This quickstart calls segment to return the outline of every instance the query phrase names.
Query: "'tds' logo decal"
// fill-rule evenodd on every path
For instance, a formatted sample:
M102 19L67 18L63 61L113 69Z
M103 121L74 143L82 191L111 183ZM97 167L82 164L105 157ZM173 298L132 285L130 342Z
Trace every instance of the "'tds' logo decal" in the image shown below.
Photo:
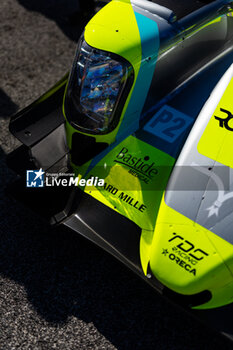
M233 131L233 128L229 126L229 122L233 119L233 116L231 112L225 109L221 108L220 107L220 111L226 114L227 114L227 118L222 118L215 116L215 119L219 121L219 126L222 128L224 128L230 131Z

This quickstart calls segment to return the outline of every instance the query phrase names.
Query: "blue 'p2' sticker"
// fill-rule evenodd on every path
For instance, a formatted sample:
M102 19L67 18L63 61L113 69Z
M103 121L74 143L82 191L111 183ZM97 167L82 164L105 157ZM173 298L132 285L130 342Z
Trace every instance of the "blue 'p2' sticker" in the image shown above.
M165 105L160 109L144 127L144 130L156 136L157 136L170 143L172 143L193 123L193 119L185 114L169 106Z

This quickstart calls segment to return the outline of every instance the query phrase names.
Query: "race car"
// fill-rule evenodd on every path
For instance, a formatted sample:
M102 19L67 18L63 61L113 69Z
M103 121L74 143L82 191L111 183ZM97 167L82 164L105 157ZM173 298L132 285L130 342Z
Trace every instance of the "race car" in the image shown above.
M99 11L86 26L80 39L70 74L66 76L37 101L11 118L10 131L23 144L8 157L8 165L20 176L19 180L8 189L10 193L46 216L53 225L65 225L105 249L137 273L162 294L184 307L191 308L199 318L207 319L228 336L233 338L233 331L228 323L233 307L233 235L231 231L233 220L232 207L233 201L232 158L233 104L231 96L233 87L233 11L232 2L228 0L194 0L181 4L176 0L160 0L151 2L146 0L113 0Z

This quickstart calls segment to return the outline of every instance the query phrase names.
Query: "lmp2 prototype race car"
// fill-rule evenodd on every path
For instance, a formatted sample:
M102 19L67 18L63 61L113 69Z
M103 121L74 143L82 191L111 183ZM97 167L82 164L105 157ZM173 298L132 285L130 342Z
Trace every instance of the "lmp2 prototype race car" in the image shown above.
M175 0L113 0L100 10L86 26L80 39L71 72L34 103L11 118L9 131L23 144L8 156L8 166L21 176L7 191L47 217L53 225L63 224L100 246L131 268L162 294L186 308L201 319L206 320L229 337L233 337L233 328L229 322L233 309L233 169L232 147L233 143L233 11L232 2L228 0L179 1Z

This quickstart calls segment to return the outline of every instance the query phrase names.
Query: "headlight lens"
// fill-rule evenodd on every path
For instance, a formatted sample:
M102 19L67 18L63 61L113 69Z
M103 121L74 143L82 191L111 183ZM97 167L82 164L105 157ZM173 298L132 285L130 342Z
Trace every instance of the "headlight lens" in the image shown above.
M132 80L133 70L130 64L125 60L115 55L92 48L82 39L73 68L68 87L65 104L66 114L67 118L73 126L81 131L93 134L104 134L109 132L117 126L122 108L127 97L125 94L122 100L123 91L128 90L132 85Z

